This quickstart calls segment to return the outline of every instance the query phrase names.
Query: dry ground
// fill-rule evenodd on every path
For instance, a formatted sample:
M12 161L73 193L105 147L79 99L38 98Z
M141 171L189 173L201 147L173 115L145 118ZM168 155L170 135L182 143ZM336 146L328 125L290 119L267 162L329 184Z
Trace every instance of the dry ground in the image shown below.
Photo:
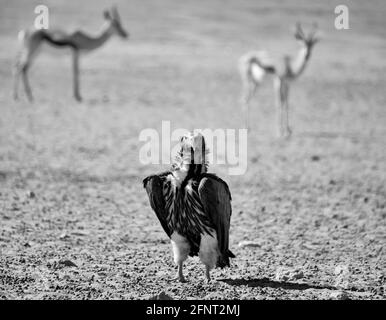
M175 298L280 299L325 299L342 286L351 299L385 298L386 140L386 63L386 7L383 1L347 1L350 10L350 30L338 31L334 29L334 7L346 1L204 1L117 1L125 25L132 35L128 42L115 39L82 60L82 90L85 101L80 105L71 98L71 72L69 55L53 50L41 56L34 65L31 75L36 102L31 104L11 100L11 67L16 48L16 31L30 25L34 17L33 9L41 1L1 0L0 5L0 129L0 297L7 299L144 299L163 290ZM248 172L241 176L228 176L225 166L213 166L212 170L228 181L233 195L233 211L231 233L231 248L237 256L230 269L212 272L216 282L205 284L202 264L191 258L186 265L187 284L175 283L170 244L149 206L141 181L146 175L164 170L166 166L144 166L138 161L139 132L146 127L160 129L161 120L170 120L173 128L241 128L242 124L239 102L240 85L236 65L238 57L247 50L265 48L278 55L297 49L289 28L298 20L308 23L318 21L325 37L316 47L309 67L293 89L291 97L294 136L286 142L275 137L276 117L270 85L263 86L254 102L248 148ZM70 29L79 25L86 30L95 31L102 21L102 10L109 1L45 1L51 9L50 26L66 25ZM238 243L244 240L255 241L255 247L239 247ZM350 270L344 276L335 274L340 268ZM59 262L68 259L77 265L71 267Z

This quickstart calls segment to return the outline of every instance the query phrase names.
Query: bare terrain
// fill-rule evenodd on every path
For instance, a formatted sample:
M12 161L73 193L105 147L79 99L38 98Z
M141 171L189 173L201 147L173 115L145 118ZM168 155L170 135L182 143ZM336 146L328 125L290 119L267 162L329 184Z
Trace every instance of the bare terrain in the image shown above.
M35 7L40 1L1 0L0 5L0 184L0 299L146 299L163 291L175 299L330 299L344 296L351 299L385 299L386 187L386 4L382 1L219 1L117 1L123 24L131 34L128 42L115 38L98 50L81 59L81 86L84 102L76 103L71 96L71 61L68 51L51 49L39 56L31 70L31 80L36 102L28 104L23 94L19 102L12 101L11 68L17 48L17 31L33 24ZM230 247L236 255L231 268L213 271L214 282L206 284L203 265L196 259L188 259L185 270L188 283L173 282L175 272L170 243L149 205L141 180L148 175L165 170L167 165L142 165L138 158L140 148L139 133L146 128L161 129L161 120L170 120L173 128L242 128L243 120L239 101L241 86L237 68L237 59L248 50L265 49L279 56L297 51L291 28L299 20L308 26L315 20L323 31L323 40L316 45L308 67L292 89L290 97L293 135L288 141L276 137L277 119L271 84L262 86L253 102L250 121L252 129L248 137L248 169L245 175L229 176L226 166L214 165L209 169L228 182L233 196ZM103 22L102 12L110 3L103 0L75 2L49 0L50 26L79 27L94 34ZM350 30L334 29L334 7L345 2L350 10ZM245 246L238 246L243 241L252 241Z

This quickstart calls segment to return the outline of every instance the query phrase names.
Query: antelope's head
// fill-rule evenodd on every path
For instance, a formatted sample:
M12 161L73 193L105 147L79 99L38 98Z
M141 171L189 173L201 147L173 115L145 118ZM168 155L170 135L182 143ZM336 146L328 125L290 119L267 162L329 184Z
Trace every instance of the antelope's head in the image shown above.
M111 7L113 8L104 11L104 18L110 23L113 28L114 32L118 34L120 37L124 38L128 38L129 35L122 25L120 17L117 9L116 6Z
M299 22L297 22L294 35L296 39L306 46L309 50L313 48L314 44L318 42L320 39L317 34L318 28L317 24L315 22L313 25L311 31L307 34L304 32Z

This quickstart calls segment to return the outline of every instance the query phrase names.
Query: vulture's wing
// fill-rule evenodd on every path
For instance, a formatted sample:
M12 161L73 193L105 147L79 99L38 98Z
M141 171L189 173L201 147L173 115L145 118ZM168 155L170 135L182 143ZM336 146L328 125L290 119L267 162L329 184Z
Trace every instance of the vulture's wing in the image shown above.
M149 198L150 204L153 210L156 214L164 230L170 239L171 232L168 226L166 218L167 218L167 213L165 207L165 201L163 193L163 182L161 176L163 175L153 175L148 177L143 180L144 188L145 188Z
M229 257L234 257L234 255L229 249L229 235L231 212L231 195L227 184L223 180L212 174L204 174L200 182L198 189L199 196L206 213L215 226L216 230L219 247L222 258L219 263L221 267L229 264Z

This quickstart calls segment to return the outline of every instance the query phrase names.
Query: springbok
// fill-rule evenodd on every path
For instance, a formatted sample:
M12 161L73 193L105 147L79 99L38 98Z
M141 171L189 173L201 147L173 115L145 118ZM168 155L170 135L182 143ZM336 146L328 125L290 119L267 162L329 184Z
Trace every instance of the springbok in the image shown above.
M242 56L239 61L239 69L242 80L242 96L241 100L243 105L246 128L249 128L249 104L256 92L257 87L265 81L267 74L272 74L274 80L275 100L279 115L280 128L279 136L289 137L292 132L289 125L289 105L288 100L290 84L302 74L310 58L314 44L319 40L316 36L317 26L314 22L311 32L305 34L300 24L297 22L294 37L300 42L301 47L298 53L295 57L284 55L283 64L279 65L275 64L267 52L261 51L250 52Z
M38 30L30 31L23 30L19 32L18 38L21 43L21 49L18 53L16 62L14 68L14 99L18 100L18 89L20 76L21 74L24 85L25 91L29 101L33 102L33 97L28 78L28 71L34 58L36 57L38 50L44 42L57 47L72 48L73 66L73 93L76 100L81 101L82 99L80 94L79 81L79 58L80 54L86 52L94 50L102 46L113 34L117 34L123 38L128 38L128 32L123 28L119 14L115 6L110 9L104 11L104 17L106 21L103 25L99 34L95 36L91 36L79 30L71 33L67 33L61 30L46 30L42 29Z

